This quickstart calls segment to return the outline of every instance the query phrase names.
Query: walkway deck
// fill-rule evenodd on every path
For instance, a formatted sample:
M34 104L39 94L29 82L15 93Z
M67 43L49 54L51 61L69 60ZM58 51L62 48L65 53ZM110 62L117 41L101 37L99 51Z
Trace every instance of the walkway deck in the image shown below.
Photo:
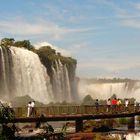
M103 119L116 118L129 117L133 117L139 115L140 115L140 110L139 112L135 112L131 113L126 112L117 114L95 114L97 115L91 114L85 114L69 115L49 115L45 117L28 117L30 118L25 117L19 118L15 118L10 120L6 120L9 122L16 123L34 122L41 121L41 122L54 121L74 121L78 119L86 120L95 119Z

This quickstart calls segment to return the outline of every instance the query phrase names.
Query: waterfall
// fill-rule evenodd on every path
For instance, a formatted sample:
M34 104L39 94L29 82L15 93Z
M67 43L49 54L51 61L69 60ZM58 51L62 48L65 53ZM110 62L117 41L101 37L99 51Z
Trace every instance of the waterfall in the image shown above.
M39 58L38 55L26 49L14 47L10 46L12 47L0 47L0 97L6 100L12 99L14 97L19 96L23 96L28 95L33 99L37 101L45 103L56 102L61 102L65 101L70 102L77 101L78 98L76 90L75 73L74 74L75 68L69 69L66 64L62 64L60 60L56 60L54 65L52 65L52 73L53 73L51 77L52 79L48 76L46 67L41 63Z
M138 102L140 98L140 81L135 82L137 81L121 82L113 82L115 83L108 82L110 83L104 82L105 83L88 82L85 80L80 80L78 87L79 93L82 100L86 95L90 95L93 97L91 98L97 99L95 98L102 99L106 99L110 98L113 94L117 95L118 98L133 98L137 99Z
M12 86L14 85L13 76L12 65L13 67L11 54L10 50L9 50L5 48L0 47L0 90L1 88L0 93L0 97L6 98L9 97L9 99L11 95L10 93L12 93L13 91ZM9 90L10 92L9 94Z
M50 82L49 76L47 75L46 68L41 64L39 59L37 55L34 53L25 49L18 48L14 47L9 47L11 48L1 48L0 50L0 54L1 60L0 58L1 70L1 74L2 76L1 81L3 81L3 83L1 87L3 86L0 91L4 93L0 95L4 95L3 97L5 98L17 96L21 96L28 95L35 100L38 101L45 103L47 103L53 100L54 99L52 96L52 88ZM8 78L11 77L12 77L12 79ZM10 89L11 87L12 91Z
M72 102L73 98L72 100L71 91L70 82L68 72L66 65L62 65L61 61L59 60L54 62L56 63L55 64L56 68L52 67L53 73L53 84L52 82L54 95L56 97L56 101L58 102L69 101L67 102Z
M64 66L64 70L65 84L65 93L67 93L67 97L66 98L68 102L72 102L71 89L70 85L70 81L67 68L65 64Z

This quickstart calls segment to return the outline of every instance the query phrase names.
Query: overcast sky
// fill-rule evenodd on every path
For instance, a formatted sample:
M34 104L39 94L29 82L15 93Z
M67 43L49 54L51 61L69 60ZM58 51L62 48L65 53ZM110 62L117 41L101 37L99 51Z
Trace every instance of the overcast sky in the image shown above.
M43 42L47 42L57 47L59 47L65 52L73 57L77 59L77 76L84 77L112 77L129 78L140 79L140 0L0 0L0 38L6 37L15 38L15 40L22 40L26 39L30 40L32 44L38 44Z

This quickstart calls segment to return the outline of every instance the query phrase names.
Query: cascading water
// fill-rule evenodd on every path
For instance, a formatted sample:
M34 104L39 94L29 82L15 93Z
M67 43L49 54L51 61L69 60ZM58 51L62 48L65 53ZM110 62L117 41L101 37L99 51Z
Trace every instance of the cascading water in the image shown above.
M11 93L13 90L12 88L14 84L13 77L13 73L12 68L13 64L12 62L11 51L5 48L0 47L0 90L1 88L0 93L0 97L5 97L3 98L7 97L7 94L9 98L10 96L9 90Z
M61 102L66 101L70 102L77 101L78 98L76 90L76 84L75 75L74 71L75 71L74 66L69 72L69 70L66 65L62 64L60 60L56 60L55 62L55 66L56 67L52 66L53 75L52 73L52 77L51 81L50 78L47 73L46 67L42 64L41 63L37 54L33 53L33 52L22 48L12 47L0 47L0 97L4 99L5 100L11 99L12 97L19 96L23 96L28 95L35 100L38 101L45 103L54 102Z
M49 77L46 72L46 68L41 64L39 59L37 55L34 53L25 49L18 48L14 47L10 47L9 49L5 48L1 48L1 66L2 76L1 81L3 81L2 87L3 86L4 87L1 91L4 95L6 97L21 96L28 95L35 100L45 103L47 103L53 100L51 86L49 81L50 81ZM11 74L13 79L14 80L8 81L10 80L6 77L11 77ZM13 83L15 84L11 87L10 84L11 84ZM9 88L10 87L12 88L12 93L11 90ZM4 55L4 51L9 53L5 53ZM11 56L11 59L8 57ZM12 60L12 65L11 63ZM10 66L13 65L12 67ZM11 71L9 70L12 69Z
M72 102L73 98L72 100L71 91L70 82L68 72L66 65L62 65L62 62L61 64L60 60L57 61L59 62L55 61L56 70L53 66L52 68L53 72L53 81L52 85L53 85L54 96L56 96L56 100L57 102L61 102L65 101Z
M106 83L108 82L100 83L92 82L94 83L90 82L87 82L87 80L80 80L78 88L81 99L82 99L87 95L91 95L93 99L97 99L95 98L102 99L106 99L110 98L113 94L117 95L118 98L133 98L137 99L138 102L140 98L140 82L138 81L119 82L112 82L112 83L110 82Z

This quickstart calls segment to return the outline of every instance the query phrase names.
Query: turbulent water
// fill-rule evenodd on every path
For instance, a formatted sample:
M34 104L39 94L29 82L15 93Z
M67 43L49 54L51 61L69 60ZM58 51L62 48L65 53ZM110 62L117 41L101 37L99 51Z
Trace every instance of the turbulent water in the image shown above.
M52 68L54 73L53 76L53 84L51 84L50 79L50 78L47 73L46 67L40 62L38 55L32 52L25 49L14 47L10 47L9 49L0 47L0 97L5 100L7 100L13 98L11 97L28 95L35 100L45 103L54 102L60 101L59 102L63 101L67 99L71 102L73 100L73 95L71 90L72 90L69 77L67 68L66 66L61 64L61 62L56 62L57 64L57 69Z
M95 98L102 99L106 99L110 98L113 94L116 94L117 96L117 98L133 98L137 99L138 102L140 98L140 82L138 81L119 82L101 82L103 83L95 82L89 82L86 80L80 80L79 83L79 87L78 85L79 93L82 100L86 95L91 95L93 99L97 99Z

